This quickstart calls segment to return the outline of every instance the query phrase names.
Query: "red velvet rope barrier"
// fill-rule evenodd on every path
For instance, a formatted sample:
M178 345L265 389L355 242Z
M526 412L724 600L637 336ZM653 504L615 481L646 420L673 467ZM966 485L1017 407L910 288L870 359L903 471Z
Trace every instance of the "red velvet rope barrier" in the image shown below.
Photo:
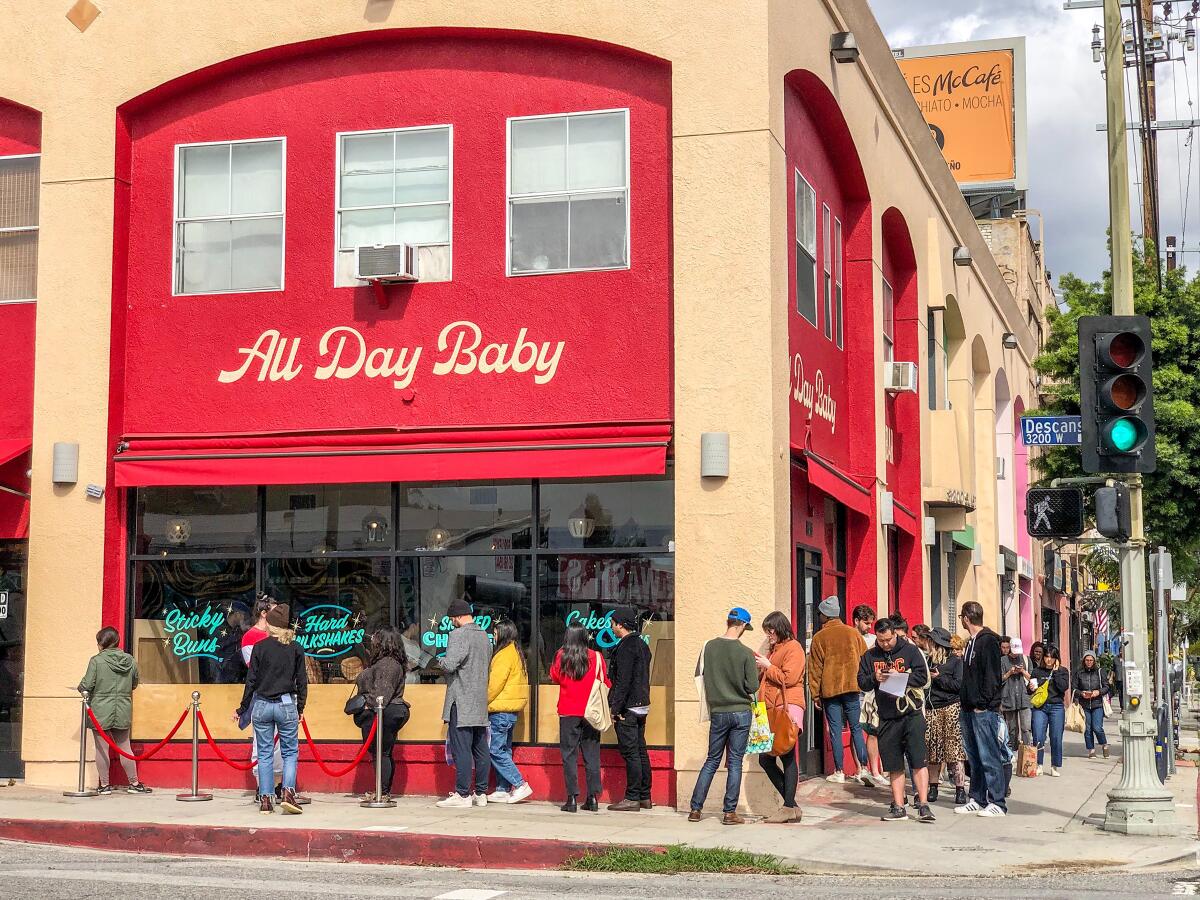
M198 716L199 722L207 740L210 745L219 758L229 766L236 770L246 772L251 770L257 766L257 760L252 760L245 764L236 762L228 757L222 750L219 745L213 738L210 732L202 712L198 710Z
M357 767L367 753L374 738L378 724L378 716L375 716L372 721L371 729L359 752L353 761L343 769L339 770L330 769L320 757L308 729L305 718L301 718L300 722L314 759L323 772L328 776L336 778L344 776Z
M149 759L170 742L187 718L188 710L184 710L176 724L165 738L153 747L139 755L133 755L120 748L104 730L96 718L90 704L87 708L87 713L95 731L106 742L110 748L122 757L138 762Z

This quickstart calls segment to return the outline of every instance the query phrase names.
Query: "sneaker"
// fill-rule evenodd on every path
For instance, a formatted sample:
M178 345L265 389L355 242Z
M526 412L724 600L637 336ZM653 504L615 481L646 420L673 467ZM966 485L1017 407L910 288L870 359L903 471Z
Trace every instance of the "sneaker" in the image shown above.
M871 787L873 786L872 776L870 772L863 768L860 768L854 777L858 782L864 786Z
M1061 770L1057 767L1052 766L1048 773L1050 777L1061 777Z
M908 817L905 806L899 806L894 803L890 804L888 812L881 816L881 821L890 822L907 821Z
M108 795L112 794L114 790L111 784L99 785L96 792L100 795Z
M837 771L825 777L828 783L844 784L846 779L844 773L840 771Z
M1042 776L1043 774L1043 766L1039 764L1036 769L1036 775L1038 776Z
M1106 744L1102 749L1103 758L1106 759L1110 758L1110 753L1109 748Z
M486 807L488 801L486 795L482 794L474 794L471 798L471 805L475 807Z
M882 775L872 773L869 777L874 786L881 789L886 789L890 788L890 781Z
M954 805L959 806L963 805L967 802L968 798L965 788L957 787L955 791L955 798Z
M1090 760L1095 759L1096 754L1094 749L1088 751L1088 759Z
M929 805L921 805L918 810L918 821L925 823L931 823L937 821Z
M147 794L152 793L152 789L146 786L139 781L127 786L126 793L133 794Z
M498 789L487 795L486 799L488 802L499 803L505 803L509 801L510 795L508 791Z
M514 789L505 802L509 804L517 804L529 798L533 792L532 787L526 782Z
M972 799L969 799L964 805L955 807L954 813L963 815L967 814L978 813L982 808L977 802Z
M996 804L992 803L977 812L978 817L1002 817L1006 815L1006 811Z
M474 805L471 797L465 797L455 792L451 792L447 797L437 802L436 806L440 808L470 808Z

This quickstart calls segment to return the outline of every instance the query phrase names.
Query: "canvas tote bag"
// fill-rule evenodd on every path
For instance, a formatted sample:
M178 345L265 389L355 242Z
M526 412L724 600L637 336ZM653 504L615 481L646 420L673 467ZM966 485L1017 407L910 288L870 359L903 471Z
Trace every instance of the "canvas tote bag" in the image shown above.
M611 710L609 704L609 688L604 682L602 675L603 659L597 651L595 677L591 687L584 715L585 721L597 730L602 733L612 727Z

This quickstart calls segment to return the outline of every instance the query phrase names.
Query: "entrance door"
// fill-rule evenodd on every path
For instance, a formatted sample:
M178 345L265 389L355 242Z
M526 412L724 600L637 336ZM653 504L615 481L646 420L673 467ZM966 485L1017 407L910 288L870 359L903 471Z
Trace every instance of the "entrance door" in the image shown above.
M21 727L24 661L25 591L27 547L27 541L0 541L0 778L21 778L24 774L21 753Z
M796 547L796 573L797 595L795 604L794 623L797 637L804 642L806 653L810 648L813 635L820 626L817 608L821 600L821 554L802 547ZM824 735L824 717L816 712L806 681L806 705L804 734L800 735L799 770L801 775L818 775L822 770Z

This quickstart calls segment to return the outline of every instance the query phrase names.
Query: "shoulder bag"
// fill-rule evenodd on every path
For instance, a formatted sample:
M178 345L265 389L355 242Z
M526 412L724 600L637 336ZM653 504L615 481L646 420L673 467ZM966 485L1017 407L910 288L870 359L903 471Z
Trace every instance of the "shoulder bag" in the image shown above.
M592 684L584 714L584 720L599 732L603 733L612 727L611 710L609 704L609 689L603 679L603 660L599 652L596 652L596 662L595 677Z
M1031 701L1032 707L1039 709L1043 707L1048 700L1048 696L1050 681L1050 677L1042 680L1032 694Z
M702 647L696 667L694 680L698 698L699 724L706 724L710 722L710 714L707 701L703 675L704 671L704 656L708 641Z

